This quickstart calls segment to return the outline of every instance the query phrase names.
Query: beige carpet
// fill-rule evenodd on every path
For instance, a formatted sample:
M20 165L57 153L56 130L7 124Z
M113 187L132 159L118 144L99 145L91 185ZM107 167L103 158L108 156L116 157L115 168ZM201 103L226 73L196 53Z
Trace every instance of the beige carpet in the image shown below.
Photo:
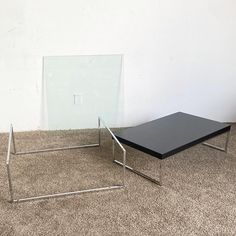
M127 171L127 190L118 190L84 194L62 198L15 204L9 203L8 185L5 165L7 138L5 134L0 135L0 235L70 235L189 235L236 235L236 126L234 126L231 135L228 154L200 145L196 146L163 161L163 188L144 179L131 172ZM122 168L112 162L111 140L107 132L102 133L102 147L40 154L28 156L16 156L12 161L12 165L15 197L30 196L37 194L54 193L60 191L72 191L90 187L105 186L120 183ZM87 143L96 140L96 132L91 130L78 132L74 131L60 132L38 132L16 133L16 143L18 151L41 148ZM159 160L127 147L128 162L154 176L158 176ZM219 144L224 143L224 135L212 141ZM117 151L117 158L121 153Z

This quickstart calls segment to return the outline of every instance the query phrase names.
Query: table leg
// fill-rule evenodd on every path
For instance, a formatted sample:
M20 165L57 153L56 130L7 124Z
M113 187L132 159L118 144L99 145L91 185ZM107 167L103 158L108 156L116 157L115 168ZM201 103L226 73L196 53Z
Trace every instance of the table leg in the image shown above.
M206 142L202 143L204 145L220 151L222 151L227 153L228 149L229 140L230 136L230 131L228 131L227 134L226 140L224 148L211 144Z
M139 171L128 165L125 165L125 167L129 170L138 175L144 178L149 180L150 181L161 186L162 186L162 164L161 162L163 161L159 160L159 180L157 180ZM115 163L121 166L124 166L124 164L121 162L115 159L114 158L114 163Z

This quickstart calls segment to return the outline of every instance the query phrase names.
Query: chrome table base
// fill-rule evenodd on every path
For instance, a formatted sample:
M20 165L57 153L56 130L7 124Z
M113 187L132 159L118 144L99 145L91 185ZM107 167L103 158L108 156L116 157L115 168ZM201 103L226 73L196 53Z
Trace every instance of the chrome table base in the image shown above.
M163 161L159 160L159 180L157 180L137 170L132 167L127 165L123 162L123 163L115 159L115 143L113 139L113 162L119 165L124 167L134 173L154 183L158 185L162 186L162 162Z
M160 163L160 169L159 180L157 180L139 171L138 171L131 167L127 165L125 165L126 168L136 174L152 182L161 186L162 186L162 181L161 166L161 160ZM117 160L114 160L114 163L119 164L117 165L123 166L123 163Z
M123 168L122 179L122 184L118 185L88 189L81 190L70 192L57 193L30 197L18 198L19 199L14 198L15 192L14 194L12 179L10 164L11 164L11 158L13 154L15 156L20 155L24 155L56 151L67 150L83 148L99 147L101 144L101 128L100 126L101 122L113 138L113 142L115 141L121 149L123 153L123 163L127 163L126 162L126 151L119 141L117 139L111 130L107 126L103 120L99 117L98 120L98 143L94 144L83 145L77 146L57 148L37 150L18 152L16 150L13 126L11 125L10 129L8 147L6 163L6 166L8 179L10 198L10 202L12 202L16 203L29 201L36 200L46 199L58 197L75 195L85 193L102 191L109 190L113 190L118 189L125 188L125 175L126 165L124 164Z

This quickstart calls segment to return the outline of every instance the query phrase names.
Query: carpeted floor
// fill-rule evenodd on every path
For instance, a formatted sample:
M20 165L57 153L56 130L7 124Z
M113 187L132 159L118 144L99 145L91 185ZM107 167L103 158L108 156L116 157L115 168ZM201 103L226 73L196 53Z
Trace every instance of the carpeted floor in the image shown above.
M236 125L234 125L231 134L228 154L210 148L202 145L198 145L165 160L163 166L163 186L161 187L142 178L133 173L127 171L127 189L85 194L63 198L13 204L8 202L9 196L5 164L7 141L7 134L0 134L0 235L32 236L37 235L153 235L236 235ZM60 191L70 191L99 186L105 186L120 183L121 179L122 168L112 162L112 149L110 136L104 131L102 135L102 144L101 148L95 148L36 154L28 156L15 156L12 162L13 177L15 193L15 197L30 196L37 194L54 193ZM89 131L37 132L16 133L16 143L18 151L41 148L87 143L96 140L96 133L93 129ZM135 165L137 169L141 169L154 176L158 176L158 170L159 164L158 160L126 146L129 164ZM225 137L221 136L211 142L222 144ZM116 147L117 158L122 155Z

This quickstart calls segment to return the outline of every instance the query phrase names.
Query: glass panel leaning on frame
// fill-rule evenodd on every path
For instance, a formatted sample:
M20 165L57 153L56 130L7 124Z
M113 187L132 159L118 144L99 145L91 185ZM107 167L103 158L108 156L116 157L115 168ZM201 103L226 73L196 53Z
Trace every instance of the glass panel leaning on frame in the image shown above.
M81 56L50 56L44 57L43 64L43 82L44 86L43 103L44 118L43 127L48 130L93 128L97 127L97 118L100 114L105 119L108 126L115 127L121 118L123 105L122 96L123 91L122 84L122 77L123 55L83 55Z

